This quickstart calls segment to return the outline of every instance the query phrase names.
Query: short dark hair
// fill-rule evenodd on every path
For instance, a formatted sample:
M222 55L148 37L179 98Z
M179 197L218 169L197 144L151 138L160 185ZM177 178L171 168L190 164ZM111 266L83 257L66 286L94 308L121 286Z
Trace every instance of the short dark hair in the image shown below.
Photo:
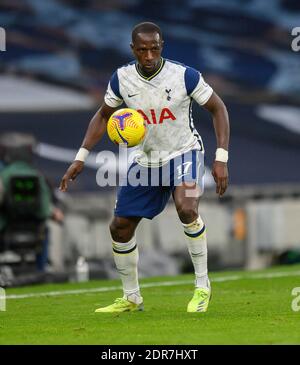
M132 33L132 42L134 42L138 33L155 33L157 32L160 36L161 40L162 38L162 32L159 26L154 23L150 22L143 22L138 24L133 28Z

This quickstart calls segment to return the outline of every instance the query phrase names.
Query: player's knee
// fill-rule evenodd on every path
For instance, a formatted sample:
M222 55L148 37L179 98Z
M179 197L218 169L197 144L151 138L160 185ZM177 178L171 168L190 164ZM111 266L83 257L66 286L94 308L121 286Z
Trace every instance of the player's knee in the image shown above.
M181 221L181 222L187 224L193 222L198 217L198 213L196 208L192 207L188 204L184 204L184 203L177 207L178 216Z
M132 232L131 227L127 224L121 220L117 218L114 218L114 219L109 226L111 235L113 240L117 242L129 242L132 237L134 232Z

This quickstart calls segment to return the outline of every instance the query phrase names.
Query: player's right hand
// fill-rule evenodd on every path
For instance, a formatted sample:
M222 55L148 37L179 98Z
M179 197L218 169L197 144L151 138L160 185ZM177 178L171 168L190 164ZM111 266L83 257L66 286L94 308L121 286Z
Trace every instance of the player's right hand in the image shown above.
M218 161L214 161L212 171L212 175L216 183L216 192L219 196L220 197L224 194L228 186L228 172L227 163L222 162Z
M67 192L66 191L68 187L68 183L69 181L73 181L81 172L82 171L84 166L84 162L76 160L70 166L63 177L61 181L59 189L63 192Z

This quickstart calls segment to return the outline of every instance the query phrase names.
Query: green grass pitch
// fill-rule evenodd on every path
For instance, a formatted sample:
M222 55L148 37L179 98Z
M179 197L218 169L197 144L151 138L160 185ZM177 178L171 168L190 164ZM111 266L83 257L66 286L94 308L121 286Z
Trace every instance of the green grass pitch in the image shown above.
M145 311L119 314L107 314L93 313L97 307L111 304L121 293L119 281L94 281L78 284L71 283L35 286L9 289L6 292L7 297L6 311L0 311L0 344L150 344L155 345L198 344L300 344L300 311L292 311L292 302L295 298L292 294L293 288L300 287L300 264L287 267L279 267L253 272L240 271L211 273L213 296L207 313L186 313L186 306L193 293L193 275L184 275L173 277L163 277L149 278L141 280ZM83 290L82 293L67 293L72 290ZM36 296L39 293L48 293L48 295ZM28 297L27 293L35 295Z

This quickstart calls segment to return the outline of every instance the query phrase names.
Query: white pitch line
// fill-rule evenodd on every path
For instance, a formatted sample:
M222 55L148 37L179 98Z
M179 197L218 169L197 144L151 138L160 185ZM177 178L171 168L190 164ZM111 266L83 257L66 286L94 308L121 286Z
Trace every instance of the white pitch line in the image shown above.
M63 291L55 291L35 293L19 294L15 294L7 295L5 299L23 299L35 297L60 296L64 295L81 294L113 291L122 289L122 286L112 286L108 287L85 289L69 290ZM236 275L220 277L215 278L211 279L210 278L211 282L220 282L233 281L247 279L267 279L283 277L298 276L300 277L300 271L293 271L289 272L278 272L257 274L253 274L249 276L245 275ZM165 286L180 285L185 285L193 283L193 280L182 280L178 281L153 282L141 284L141 288L161 287Z

